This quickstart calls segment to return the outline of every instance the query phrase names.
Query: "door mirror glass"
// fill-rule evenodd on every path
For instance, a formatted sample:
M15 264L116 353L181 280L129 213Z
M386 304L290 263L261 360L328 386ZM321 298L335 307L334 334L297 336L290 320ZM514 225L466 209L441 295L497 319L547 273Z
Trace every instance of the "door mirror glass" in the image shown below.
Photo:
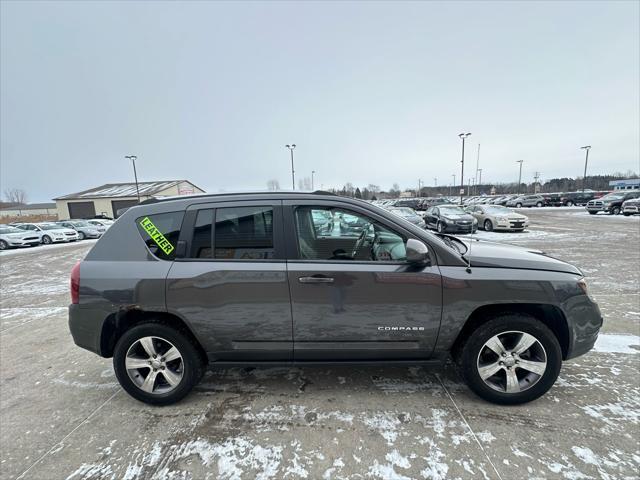
M416 239L408 239L406 246L406 258L408 262L414 264L423 265L428 264L430 260L428 247L421 241Z

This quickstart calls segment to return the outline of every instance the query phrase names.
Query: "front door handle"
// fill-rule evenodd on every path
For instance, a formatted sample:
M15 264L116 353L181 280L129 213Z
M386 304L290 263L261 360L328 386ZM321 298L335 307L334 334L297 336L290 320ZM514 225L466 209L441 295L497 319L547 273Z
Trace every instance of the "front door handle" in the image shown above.
M299 277L299 282L305 284L319 283L325 284L329 284L334 282L334 278L322 276L310 276L306 277Z

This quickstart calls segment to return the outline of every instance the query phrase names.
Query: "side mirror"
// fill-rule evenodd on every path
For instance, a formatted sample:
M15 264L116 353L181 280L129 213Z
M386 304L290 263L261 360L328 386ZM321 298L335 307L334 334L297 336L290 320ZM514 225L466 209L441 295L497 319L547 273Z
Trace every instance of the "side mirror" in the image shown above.
M414 239L408 239L406 246L406 257L408 262L413 264L420 265L425 265L429 263L430 259L429 252L428 248L422 241Z

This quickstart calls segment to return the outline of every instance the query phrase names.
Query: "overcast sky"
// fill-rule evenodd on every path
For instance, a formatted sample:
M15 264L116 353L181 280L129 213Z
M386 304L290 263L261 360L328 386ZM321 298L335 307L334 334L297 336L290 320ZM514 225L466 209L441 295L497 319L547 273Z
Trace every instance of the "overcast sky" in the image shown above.
M301 178L316 170L316 188L374 183L386 189L396 182L402 187L415 187L419 177L428 185L449 184L460 169L460 131L470 131L466 176L473 176L478 142L483 179L500 182L517 180L517 159L524 159L523 180L531 181L536 170L545 178L582 175L585 143L592 145L589 171L594 174L640 169L640 65L639 2L388 2L259 2L245 3L97 2L1 2L1 187L26 189L30 201L42 201L109 182L132 181L132 170L124 155L137 154L139 180L188 179L208 191L266 188L268 179L278 179L282 188L291 188L288 143L296 143L296 172Z

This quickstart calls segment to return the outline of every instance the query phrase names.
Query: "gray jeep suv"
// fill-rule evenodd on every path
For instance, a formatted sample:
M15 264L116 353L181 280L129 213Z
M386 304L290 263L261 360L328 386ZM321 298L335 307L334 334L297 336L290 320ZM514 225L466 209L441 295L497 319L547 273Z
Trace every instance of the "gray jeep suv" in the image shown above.
M535 250L430 233L385 210L365 202L318 192L314 193L256 193L209 195L147 201L126 211L72 270L69 324L75 343L104 357L113 357L115 372L123 388L136 399L153 404L170 404L187 395L209 366L333 363L438 364L452 356L471 389L484 399L501 404L525 403L544 394L556 381L562 362L591 350L603 321L599 309L589 295L580 269Z

